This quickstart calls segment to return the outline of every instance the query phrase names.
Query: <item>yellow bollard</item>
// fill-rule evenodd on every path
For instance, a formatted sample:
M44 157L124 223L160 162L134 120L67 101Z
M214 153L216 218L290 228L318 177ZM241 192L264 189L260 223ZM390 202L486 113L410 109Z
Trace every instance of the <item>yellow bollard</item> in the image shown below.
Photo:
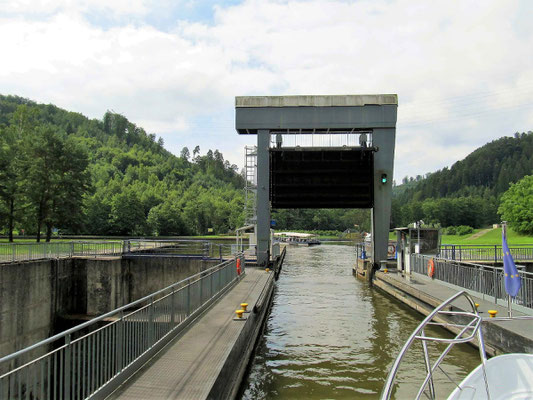
M494 318L498 312L497 310L488 310L488 312L490 316L490 318Z
M475 303L476 311L479 307L479 303Z
M384 273L388 273L388 269L386 267L383 271Z
M242 318L243 316L244 310L240 309L241 310L236 310L235 313L236 313L238 318Z
M270 272L270 269L268 268L265 269L266 272Z
M247 310L248 303L242 303L240 304L243 311L246 312Z

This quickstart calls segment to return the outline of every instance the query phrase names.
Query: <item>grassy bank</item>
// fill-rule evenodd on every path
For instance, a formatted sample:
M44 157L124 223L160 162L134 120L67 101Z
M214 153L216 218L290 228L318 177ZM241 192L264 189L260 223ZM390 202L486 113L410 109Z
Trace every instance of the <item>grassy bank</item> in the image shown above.
M501 228L491 229L480 235L486 229L475 229L472 234L464 235L442 235L441 240L441 244L488 245L501 245ZM202 235L204 236L171 237L152 238L150 239L170 240L174 239L197 240L226 240L231 241L236 239L236 236L226 235ZM521 235L508 228L508 241L509 245L529 244L533 244L533 236ZM104 237L98 238L93 237L89 238L52 238L52 242L88 241L111 241L124 240L128 238L120 238ZM301 232L318 234L320 239L338 239L341 232L333 231L297 231ZM16 238L14 243L35 243L35 238ZM389 236L390 240L396 240L396 236L395 232L391 232ZM8 243L8 238L0 238L0 243Z
M496 229L492 229L480 236L476 237L476 234L483 230L479 229L474 230L473 234L460 236L458 235L443 235L441 242L443 244L453 244L476 245L501 245L502 239L501 227ZM527 236L521 235L508 228L507 236L509 245L528 244L533 244L533 236Z

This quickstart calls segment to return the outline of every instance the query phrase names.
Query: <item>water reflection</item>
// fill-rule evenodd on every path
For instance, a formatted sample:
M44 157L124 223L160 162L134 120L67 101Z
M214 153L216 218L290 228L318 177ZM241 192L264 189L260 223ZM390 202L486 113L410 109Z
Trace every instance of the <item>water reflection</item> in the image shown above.
M378 291L370 289L366 283L356 280L350 272L355 259L352 246L330 245L313 247L289 247L264 335L261 340L242 395L243 399L305 398L309 399L378 398L391 364L404 342L421 320L421 316ZM396 394L395 398L412 398L414 386L411 382L416 381L424 371L423 362L419 354L408 354L406 368L401 369L399 376L401 382L406 382ZM478 363L475 350L465 346L452 352L450 361L445 370L454 376L463 374Z

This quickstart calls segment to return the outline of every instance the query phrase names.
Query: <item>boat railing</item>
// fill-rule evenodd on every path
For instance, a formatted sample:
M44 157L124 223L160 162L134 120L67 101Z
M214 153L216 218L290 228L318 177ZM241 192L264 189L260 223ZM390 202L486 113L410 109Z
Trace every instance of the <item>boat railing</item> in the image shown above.
M429 399L436 400L436 394L434 380L435 373L439 370L455 385L459 386L441 367L442 362L455 344L471 342L477 339L484 374L487 397L490 399L486 377L485 364L487 359L481 329L482 318L478 313L475 303L470 295L465 291L461 291L452 296L435 309L422 321L403 346L392 366L388 376L381 396L382 400L388 399L392 397L398 371L403 358L414 343L421 341L426 371L426 375L415 398L419 399L424 393ZM442 327L454 332L456 336L452 338L429 336L425 330L432 327ZM428 348L428 342L448 344L432 364ZM464 296L471 311L462 311L454 310L451 304Z

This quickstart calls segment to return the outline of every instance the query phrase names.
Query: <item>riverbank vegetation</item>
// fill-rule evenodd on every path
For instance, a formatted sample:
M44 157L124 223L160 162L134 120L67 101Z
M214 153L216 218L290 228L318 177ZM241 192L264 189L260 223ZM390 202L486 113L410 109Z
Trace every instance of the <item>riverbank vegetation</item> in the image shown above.
M403 226L421 220L430 225L444 227L463 225L478 228L489 226L504 219L518 232L525 234L533 234L533 181L530 175L533 175L533 131L525 133L517 133L512 137L503 137L479 148L462 160L456 162L450 167L426 175L426 177L404 178L401 185L393 187L392 219L391 226Z
M227 234L243 224L244 180L236 165L231 165L218 150L208 150L204 155L198 146L191 150L185 146L178 157L165 150L163 140L135 125L119 114L107 111L102 120L93 119L49 105L39 104L20 97L0 95L0 230L13 240L13 234L36 236L39 242L42 231L48 240L61 234L108 236L190 236ZM369 231L369 210L280 210L272 213L278 229L323 230L343 231L356 228Z
M39 236L44 230L48 241L54 232L100 235L189 235L206 234L211 230L215 233L224 233L242 224L243 180L235 165L230 165L217 150L209 150L202 155L198 146L191 152L185 147L179 158L164 149L162 140L138 127L119 114L107 112L101 120L89 119L80 114L66 111L52 105L37 104L24 98L0 95L0 225L9 237L13 231Z
M184 147L178 157L166 150L162 139L127 120L123 115L108 111L100 121L50 105L39 104L17 96L0 96L0 231L12 239L13 232L40 237L43 233L48 241L58 234L110 236L175 236L222 235L230 233L243 224L243 178L236 165L231 165L218 150L209 150L203 155L198 145L192 150ZM483 146L452 166L423 177L404 178L401 185L393 186L391 227L405 226L421 219L428 225L449 228L450 233L490 226L505 217L516 232L533 234L533 181L529 175L533 175L533 132L502 138ZM300 209L296 210L272 210L275 230L336 231L370 232L370 211L357 209Z

